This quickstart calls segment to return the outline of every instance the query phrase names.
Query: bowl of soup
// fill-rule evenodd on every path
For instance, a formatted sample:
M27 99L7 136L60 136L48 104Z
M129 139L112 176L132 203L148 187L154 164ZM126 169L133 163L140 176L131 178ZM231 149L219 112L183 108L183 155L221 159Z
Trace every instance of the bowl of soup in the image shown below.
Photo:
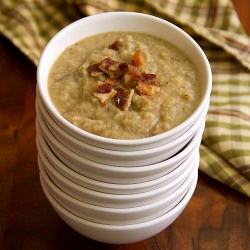
M162 19L146 14L126 12L111 12L83 18L67 26L53 37L44 50L40 59L37 72L38 93L48 112L59 126L72 136L90 145L106 149L132 151L151 148L160 146L176 139L185 133L196 121L204 111L206 105L209 101L211 89L211 70L207 59L203 51L191 37L178 27Z

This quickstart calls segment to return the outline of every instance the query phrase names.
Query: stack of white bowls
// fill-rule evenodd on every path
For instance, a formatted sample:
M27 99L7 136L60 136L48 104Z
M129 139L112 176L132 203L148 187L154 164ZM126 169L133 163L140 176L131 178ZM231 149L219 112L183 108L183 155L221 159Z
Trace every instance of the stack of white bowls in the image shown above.
M52 206L58 214L67 224L80 233L85 236L102 242L119 244L135 242L151 237L164 229L176 219L188 203L191 198L196 186L198 176L199 156L199 148L205 124L205 119L208 108L211 88L211 71L207 60L204 54L197 44L185 33L175 26L163 20L144 14L124 12L112 12L93 16L82 19L70 25L57 34L46 47L40 60L38 68L38 82L36 106L37 114L37 137L38 159L42 188ZM47 87L47 79L51 66L60 53L68 46L85 37L102 32L116 31L117 30L129 30L139 32L145 32L157 36L174 44L186 53L196 65L201 75L203 87L202 101L195 111L186 121L174 128L164 133L148 138L133 140L122 140L106 138L91 134L76 127L63 118L57 111L50 99Z

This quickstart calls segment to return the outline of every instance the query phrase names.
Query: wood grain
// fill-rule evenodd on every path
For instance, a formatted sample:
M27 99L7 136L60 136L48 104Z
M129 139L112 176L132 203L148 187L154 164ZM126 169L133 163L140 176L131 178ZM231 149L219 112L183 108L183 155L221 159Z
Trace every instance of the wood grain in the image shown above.
M161 250L165 249L178 250L189 250L193 249L206 250L248 250L250 243L250 201L244 196L236 192L200 173L198 185L193 197L184 211L172 225L154 237L144 241L133 244L121 245L112 245L96 242L82 236L69 228L57 215L51 207L42 191L39 180L37 161L37 151L35 143L35 104L36 70L33 64L5 38L0 35L0 73L1 77L0 92L0 249L10 249L37 250L41 249L52 250L58 249L115 250ZM250 34L250 24L249 1L243 1L233 0L246 31Z
M250 1L248 0L234 0L232 1L238 14L240 20L245 31L249 36L250 34Z

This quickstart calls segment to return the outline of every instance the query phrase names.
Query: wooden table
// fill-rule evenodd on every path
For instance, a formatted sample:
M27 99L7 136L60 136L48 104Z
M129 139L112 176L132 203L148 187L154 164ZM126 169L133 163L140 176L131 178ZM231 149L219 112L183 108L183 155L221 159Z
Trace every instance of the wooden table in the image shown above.
M155 249L166 249L187 250L192 249L207 250L245 250L250 249L250 200L244 196L200 173L197 187L193 197L184 211L176 221L169 227L154 237L138 243L126 245L112 245L96 242L80 235L67 226L57 215L48 202L40 186L37 162L37 153L35 141L35 104L36 70L35 66L8 41L0 35L0 140L0 249L22 249L26 250L51 249L85 249L89 250L96 249L130 250ZM246 31L250 34L250 2L246 0L234 0L236 7Z

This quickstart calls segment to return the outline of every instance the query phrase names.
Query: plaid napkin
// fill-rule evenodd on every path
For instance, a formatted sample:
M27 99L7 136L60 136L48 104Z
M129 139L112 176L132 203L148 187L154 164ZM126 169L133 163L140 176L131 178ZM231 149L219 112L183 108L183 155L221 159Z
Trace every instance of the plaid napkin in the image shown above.
M207 116L206 125L200 149L201 157L200 170L213 178L250 197L250 40L244 32L230 0L219 0L215 1L207 0L130 0L124 1L118 0L21 0L0 0L0 31L8 38L26 55L36 64L43 48L51 37L60 29L71 22L85 16L103 12L120 10L141 12L152 14L174 23L186 31L195 39L205 52L211 64L213 75L213 85L210 108Z

